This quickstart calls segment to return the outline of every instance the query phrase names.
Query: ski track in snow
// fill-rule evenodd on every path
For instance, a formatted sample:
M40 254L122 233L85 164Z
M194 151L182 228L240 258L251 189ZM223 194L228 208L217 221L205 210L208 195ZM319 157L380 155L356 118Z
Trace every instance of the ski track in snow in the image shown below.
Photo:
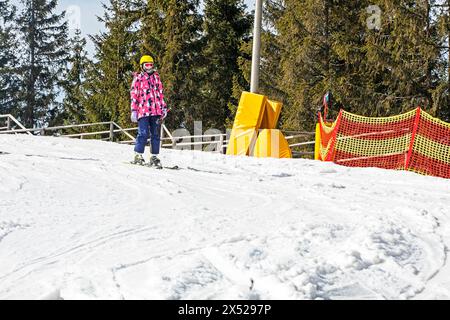
M411 173L368 168L351 168L307 160L286 160L231 157L204 152L163 150L161 157L164 165L179 165L181 170L157 170L123 164L133 155L132 147L107 142L21 135L0 137L0 299L450 299L450 267L447 260L450 236L450 181Z

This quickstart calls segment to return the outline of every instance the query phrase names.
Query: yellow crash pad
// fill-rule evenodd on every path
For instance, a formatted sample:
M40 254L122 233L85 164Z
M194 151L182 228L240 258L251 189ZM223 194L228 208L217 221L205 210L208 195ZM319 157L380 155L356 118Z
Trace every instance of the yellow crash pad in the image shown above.
M263 95L260 95L247 92L243 92L240 100L235 119L233 126L233 129L240 129L244 128L246 129L252 127L258 129L260 128L261 123L264 113L267 100L267 97Z
M227 155L250 155L257 136L257 131L260 127L264 114L267 101L267 97L263 95L260 95L247 92L243 92L240 100L227 149Z
M227 149L227 155L247 156L250 155L253 150L256 140L257 136L257 132L253 127L248 129L234 129L231 134Z
M292 158L292 152L290 148L288 143L283 134L280 130L270 129L266 129L261 131L260 132L258 138L255 145L253 155L260 158L264 157L281 158Z
M267 100L265 110L260 128L263 129L276 129L277 124L280 116L283 104L282 103L277 101Z

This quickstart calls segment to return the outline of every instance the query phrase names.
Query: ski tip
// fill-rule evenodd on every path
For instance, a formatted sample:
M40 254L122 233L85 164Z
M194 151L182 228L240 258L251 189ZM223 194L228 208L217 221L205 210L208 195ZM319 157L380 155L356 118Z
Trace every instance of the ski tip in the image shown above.
M171 170L179 170L180 169L179 166L175 165L176 166L167 167L163 167L163 168Z
M125 162L125 163L137 166L152 168L159 170L164 169L174 170L178 170L182 169L177 165L173 166L165 166L159 167L155 166L151 166L146 163L147 164L139 164L132 162L134 161Z

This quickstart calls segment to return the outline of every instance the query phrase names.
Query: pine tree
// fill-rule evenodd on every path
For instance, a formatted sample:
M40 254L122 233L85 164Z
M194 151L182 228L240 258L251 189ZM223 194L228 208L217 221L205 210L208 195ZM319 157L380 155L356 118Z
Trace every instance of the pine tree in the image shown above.
M450 114L450 110L448 110L450 107L450 55L450 0L446 0L446 5L447 11L445 16L445 22L444 33L446 34L447 42L447 86L448 84L447 91L447 106L446 111L448 115Z
M87 67L91 63L87 56L86 48L86 39L81 36L81 31L76 29L74 37L70 41L69 47L70 49L70 54L68 61L71 67L67 71L63 85L65 96L63 103L64 112L62 117L66 123L73 123L78 124L84 122L86 119L86 113L83 102L85 102L83 88L83 83L86 77Z
M193 125L196 106L202 101L199 95L200 78L198 72L200 61L199 53L201 49L201 16L198 12L199 6L199 0L149 0L142 22L141 33L144 40L141 50L141 54L151 54L155 59L165 90L165 94L168 106L171 110L170 115L167 120L167 125L171 128L176 128L180 126L189 127Z
M286 96L278 84L280 75L279 69L281 53L281 49L276 32L275 22L279 19L281 15L278 2L282 2L284 0L266 0L265 3L263 17L263 26L261 44L260 90L260 93L264 94L275 100L281 101L285 101ZM233 124L239 100L243 91L250 91L253 41L253 28L254 11L249 17L249 33L240 39L239 54L237 61L238 71L233 74L232 99L228 105L229 113L226 123L226 128L231 128Z
M9 113L13 114L17 114L18 108L17 96L19 92L17 69L17 43L14 37L13 23L15 16L15 7L11 6L8 0L0 0L0 114L5 114Z
M22 49L24 53L21 63L22 91L21 101L23 110L21 118L25 126L30 127L44 125L56 117L60 110L60 106L57 101L59 83L67 62L67 22L63 21L64 13L58 14L54 13L57 4L57 0L26 0L23 11L17 21L21 34L20 39L24 46Z
M280 99L284 102L282 117L282 128L287 129L312 129L317 119L317 112L320 108L323 95L326 91L332 90L337 102L333 108L338 109L344 105L348 105L352 98L348 95L353 89L347 88L353 83L358 83L360 78L357 71L362 55L359 50L362 44L361 33L360 14L365 5L361 2L336 1L326 0L321 1L305 0L267 1L266 10L271 21L264 39L271 42L270 46L265 43L266 51L262 53L264 60L275 59L273 63L264 63L262 67L265 75L265 82L271 91L275 93L275 98Z
M205 3L203 28L204 32L204 39L205 44L202 51L203 62L202 75L203 77L201 89L203 102L196 118L203 119L203 124L215 128L223 128L226 120L229 115L229 103L237 104L237 100L233 98L233 79L239 71L238 59L240 56L240 51L241 41L248 37L251 25L251 18L245 11L246 8L242 0L206 0Z
M139 18L139 4L130 0L110 0L110 5L104 5L105 13L100 20L105 24L106 32L91 37L96 47L95 62L88 65L86 72L86 79L83 85L84 99L84 104L87 119L91 122L104 121L115 121L124 126L130 125L130 89L135 62L139 55L137 51L138 43L138 30L134 24Z
M243 91L250 91L250 86L252 50L252 44L251 37L248 37L241 40L239 48L239 56L237 60L238 72L233 74L232 83L232 94L231 101L235 102L228 102L228 117L225 122L226 128L231 129L233 125L237 110L238 106L238 103ZM267 92L263 90L264 94Z
M148 0L140 18L140 20L142 25L140 29L140 38L142 39L141 50L142 55L147 54L151 55L154 58L156 65L160 65L165 51L166 42L164 38L165 26L165 21L167 14L165 10L166 6L164 4L167 2L163 0ZM136 68L140 68L138 62L136 64Z
M438 84L434 72L439 55L439 51L435 37L436 31L435 26L431 24L430 1L374 1L382 10L383 16L381 28L368 33L366 44L367 60L365 77L372 85L373 95L376 96L377 102L374 115L383 116L397 114L414 108L419 105L428 110L433 106L433 92Z
M440 56L437 73L440 77L439 84L433 94L435 105L435 112L437 116L445 121L450 122L450 0L441 1L434 5L434 13L437 18L439 46L440 50Z
M263 46L263 88L286 103L282 115L283 128L311 130L316 120L316 114L321 105L321 99L326 91L331 90L335 99L331 119L340 108L370 116L387 116L410 110L418 105L430 110L434 103L433 99L439 83L439 43L431 9L435 1L363 1L353 2L338 0L267 0L265 9L269 27L266 31ZM381 12L380 26L371 29L368 22L370 15L369 7L377 4ZM266 74L272 74L273 81L267 81ZM270 57L277 62L270 62Z

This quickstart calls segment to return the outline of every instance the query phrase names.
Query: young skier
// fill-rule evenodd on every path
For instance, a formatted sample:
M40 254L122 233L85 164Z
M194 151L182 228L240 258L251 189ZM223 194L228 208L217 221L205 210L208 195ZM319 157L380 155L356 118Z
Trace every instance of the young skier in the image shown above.
M130 94L131 96L131 121L138 124L138 135L136 139L135 151L134 164L144 165L145 161L143 155L147 141L150 135L151 141L151 155L149 165L161 169L162 167L161 162L157 157L160 150L160 127L161 123L167 115L168 111L167 106L164 100L163 87L160 77L154 66L154 61L152 57L148 55L144 55L140 60L141 73L134 73Z

